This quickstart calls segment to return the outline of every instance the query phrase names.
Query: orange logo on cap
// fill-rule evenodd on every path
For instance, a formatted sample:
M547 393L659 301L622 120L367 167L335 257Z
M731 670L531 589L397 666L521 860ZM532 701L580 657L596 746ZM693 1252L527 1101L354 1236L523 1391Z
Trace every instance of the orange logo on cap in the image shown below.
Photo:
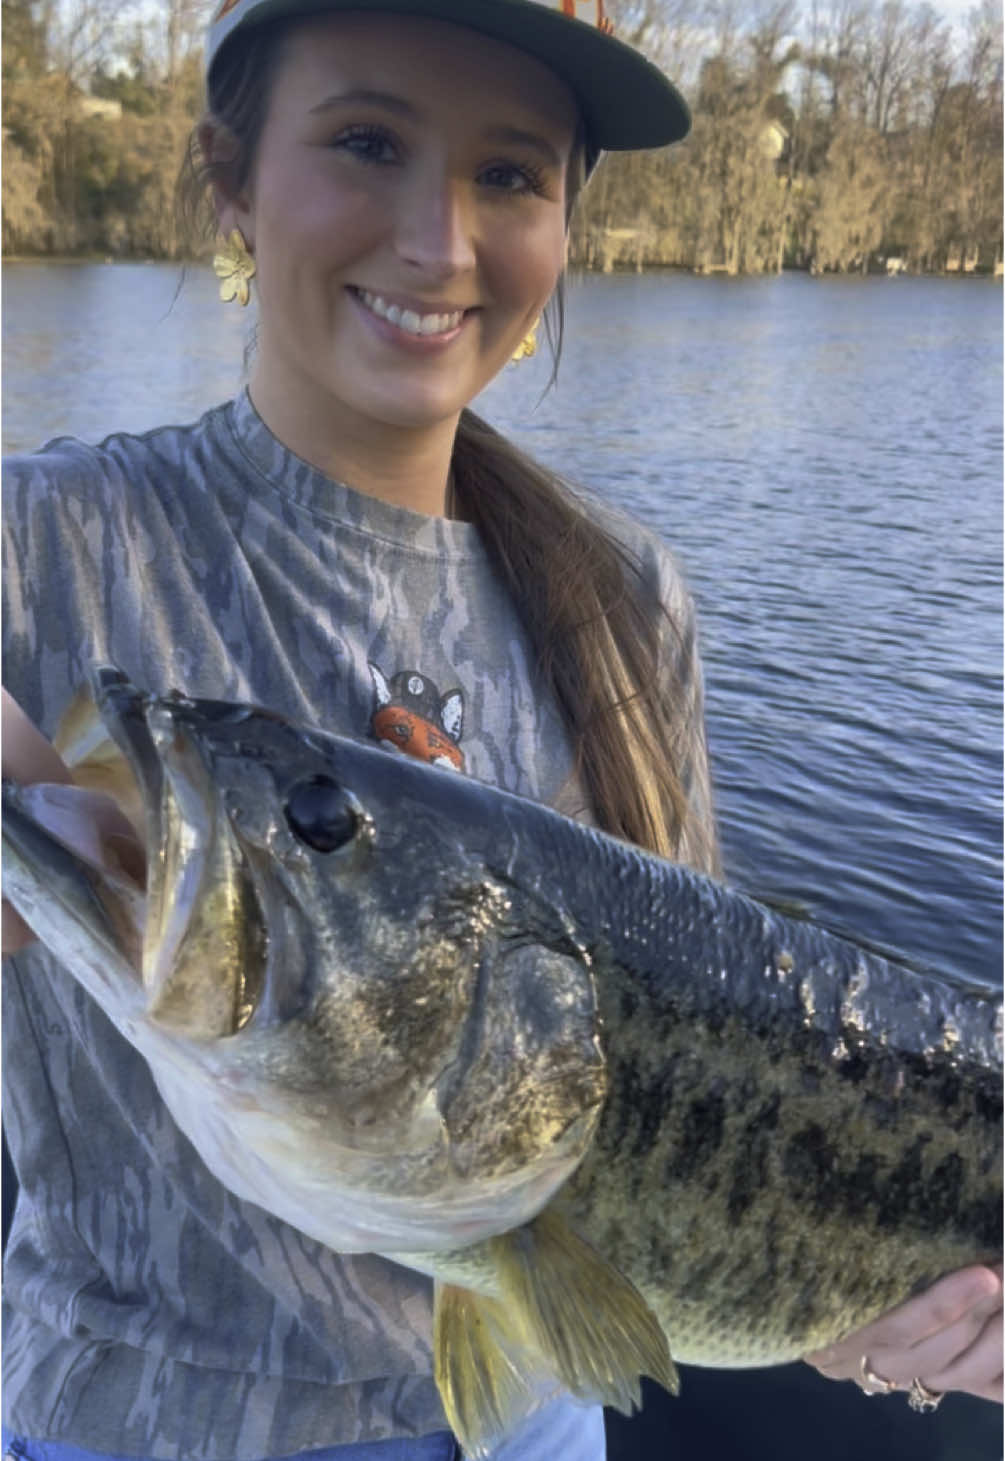
M571 18L575 18L577 13L577 5L584 3L591 5L595 4L597 17L596 22L597 27L603 34L613 35L613 23L604 15L603 0L561 0L561 10L563 14Z
M214 24L218 22L238 4L240 0L225 0L216 13L213 19Z

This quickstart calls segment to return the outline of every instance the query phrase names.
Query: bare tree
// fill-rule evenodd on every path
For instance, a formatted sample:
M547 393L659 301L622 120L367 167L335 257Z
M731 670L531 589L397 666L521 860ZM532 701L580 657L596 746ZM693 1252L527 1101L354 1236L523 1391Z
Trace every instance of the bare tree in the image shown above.
M1002 246L1002 26L998 0L981 0L961 41L931 5L907 0L606 0L617 31L671 72L693 103L694 131L682 145L652 153L614 155L602 162L572 225L571 258L599 269L664 264L735 273L777 269L788 263L822 270L873 267L895 252L916 268L937 269L965 261L990 268ZM40 250L86 248L176 255L184 245L175 231L172 186L186 135L200 103L200 33L212 0L3 0L4 160L11 186L7 189L4 246ZM80 96L87 87L122 106L122 117L110 123L85 115Z
M169 87L173 87L178 77L180 67L185 58L201 45L202 35L209 18L208 7L205 0L162 0L164 8L164 77Z

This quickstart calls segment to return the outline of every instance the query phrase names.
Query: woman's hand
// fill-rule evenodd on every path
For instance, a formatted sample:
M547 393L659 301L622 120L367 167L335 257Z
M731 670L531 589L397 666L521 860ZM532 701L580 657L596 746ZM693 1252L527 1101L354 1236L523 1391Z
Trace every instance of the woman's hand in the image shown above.
M31 813L61 843L96 868L110 869L124 873L141 887L145 874L145 852L134 828L113 797L102 791L74 785L72 773L50 743L43 737L6 690L2 690L2 776L26 786L38 787L30 806ZM35 934L6 900L2 906L2 954L14 953L35 939Z
M41 734L9 693L4 688L0 693L2 700L2 718L0 722L0 747L3 777L24 784L43 782L70 783L72 779L69 769L49 742ZM7 901L2 902L2 953L6 955L15 952L34 940L34 934Z
M1001 1403L1003 1397L1002 1266L974 1267L954 1272L865 1327L804 1359L828 1378L854 1380L869 1394L882 1394L894 1389L909 1390L914 1380L937 1395L952 1389Z

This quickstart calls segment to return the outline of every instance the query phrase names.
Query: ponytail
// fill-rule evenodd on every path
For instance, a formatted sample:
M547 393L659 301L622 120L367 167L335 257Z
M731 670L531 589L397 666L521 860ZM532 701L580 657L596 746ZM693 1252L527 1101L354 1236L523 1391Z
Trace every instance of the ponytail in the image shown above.
M542 688L552 692L573 740L576 771L599 825L610 833L709 872L719 871L712 823L692 803L684 780L705 775L703 730L692 626L675 623L651 578L624 545L597 525L563 481L524 455L472 411L462 413L453 456L454 498L461 515L475 525L519 612L532 647Z

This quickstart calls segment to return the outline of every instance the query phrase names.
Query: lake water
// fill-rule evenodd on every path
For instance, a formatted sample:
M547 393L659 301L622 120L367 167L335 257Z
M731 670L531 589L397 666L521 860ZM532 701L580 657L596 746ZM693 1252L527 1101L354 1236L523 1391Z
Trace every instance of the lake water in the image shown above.
M507 370L483 397L480 408L541 458L647 520L678 552L699 603L705 656L710 744L729 873L744 888L802 903L824 921L938 966L995 983L1001 974L1002 366L1001 288L987 280L774 278L743 281L649 274L574 281L558 387L538 403L551 366L546 354ZM4 269L4 449L26 449L62 432L97 439L107 432L189 419L240 388L249 315L219 305L211 272L158 265L13 264Z
M480 401L482 412L550 464L647 520L678 552L697 599L703 634L711 752L729 877L747 890L800 903L817 918L924 963L989 983L1001 982L1002 300L1000 285L979 279L710 279L652 275L590 277L571 284L559 387L539 401L551 365L545 353L505 372ZM190 418L240 388L249 315L219 304L211 273L164 265L24 264L4 266L4 449L25 449L67 431L88 438ZM690 1374L678 1406L653 1405L644 1420L660 1447L642 1449L640 1422L611 1434L619 1454L784 1460L790 1457L984 1461L1000 1456L1000 1421L990 1407L953 1397L934 1417L913 1417L899 1399L869 1402L800 1368L757 1379Z

